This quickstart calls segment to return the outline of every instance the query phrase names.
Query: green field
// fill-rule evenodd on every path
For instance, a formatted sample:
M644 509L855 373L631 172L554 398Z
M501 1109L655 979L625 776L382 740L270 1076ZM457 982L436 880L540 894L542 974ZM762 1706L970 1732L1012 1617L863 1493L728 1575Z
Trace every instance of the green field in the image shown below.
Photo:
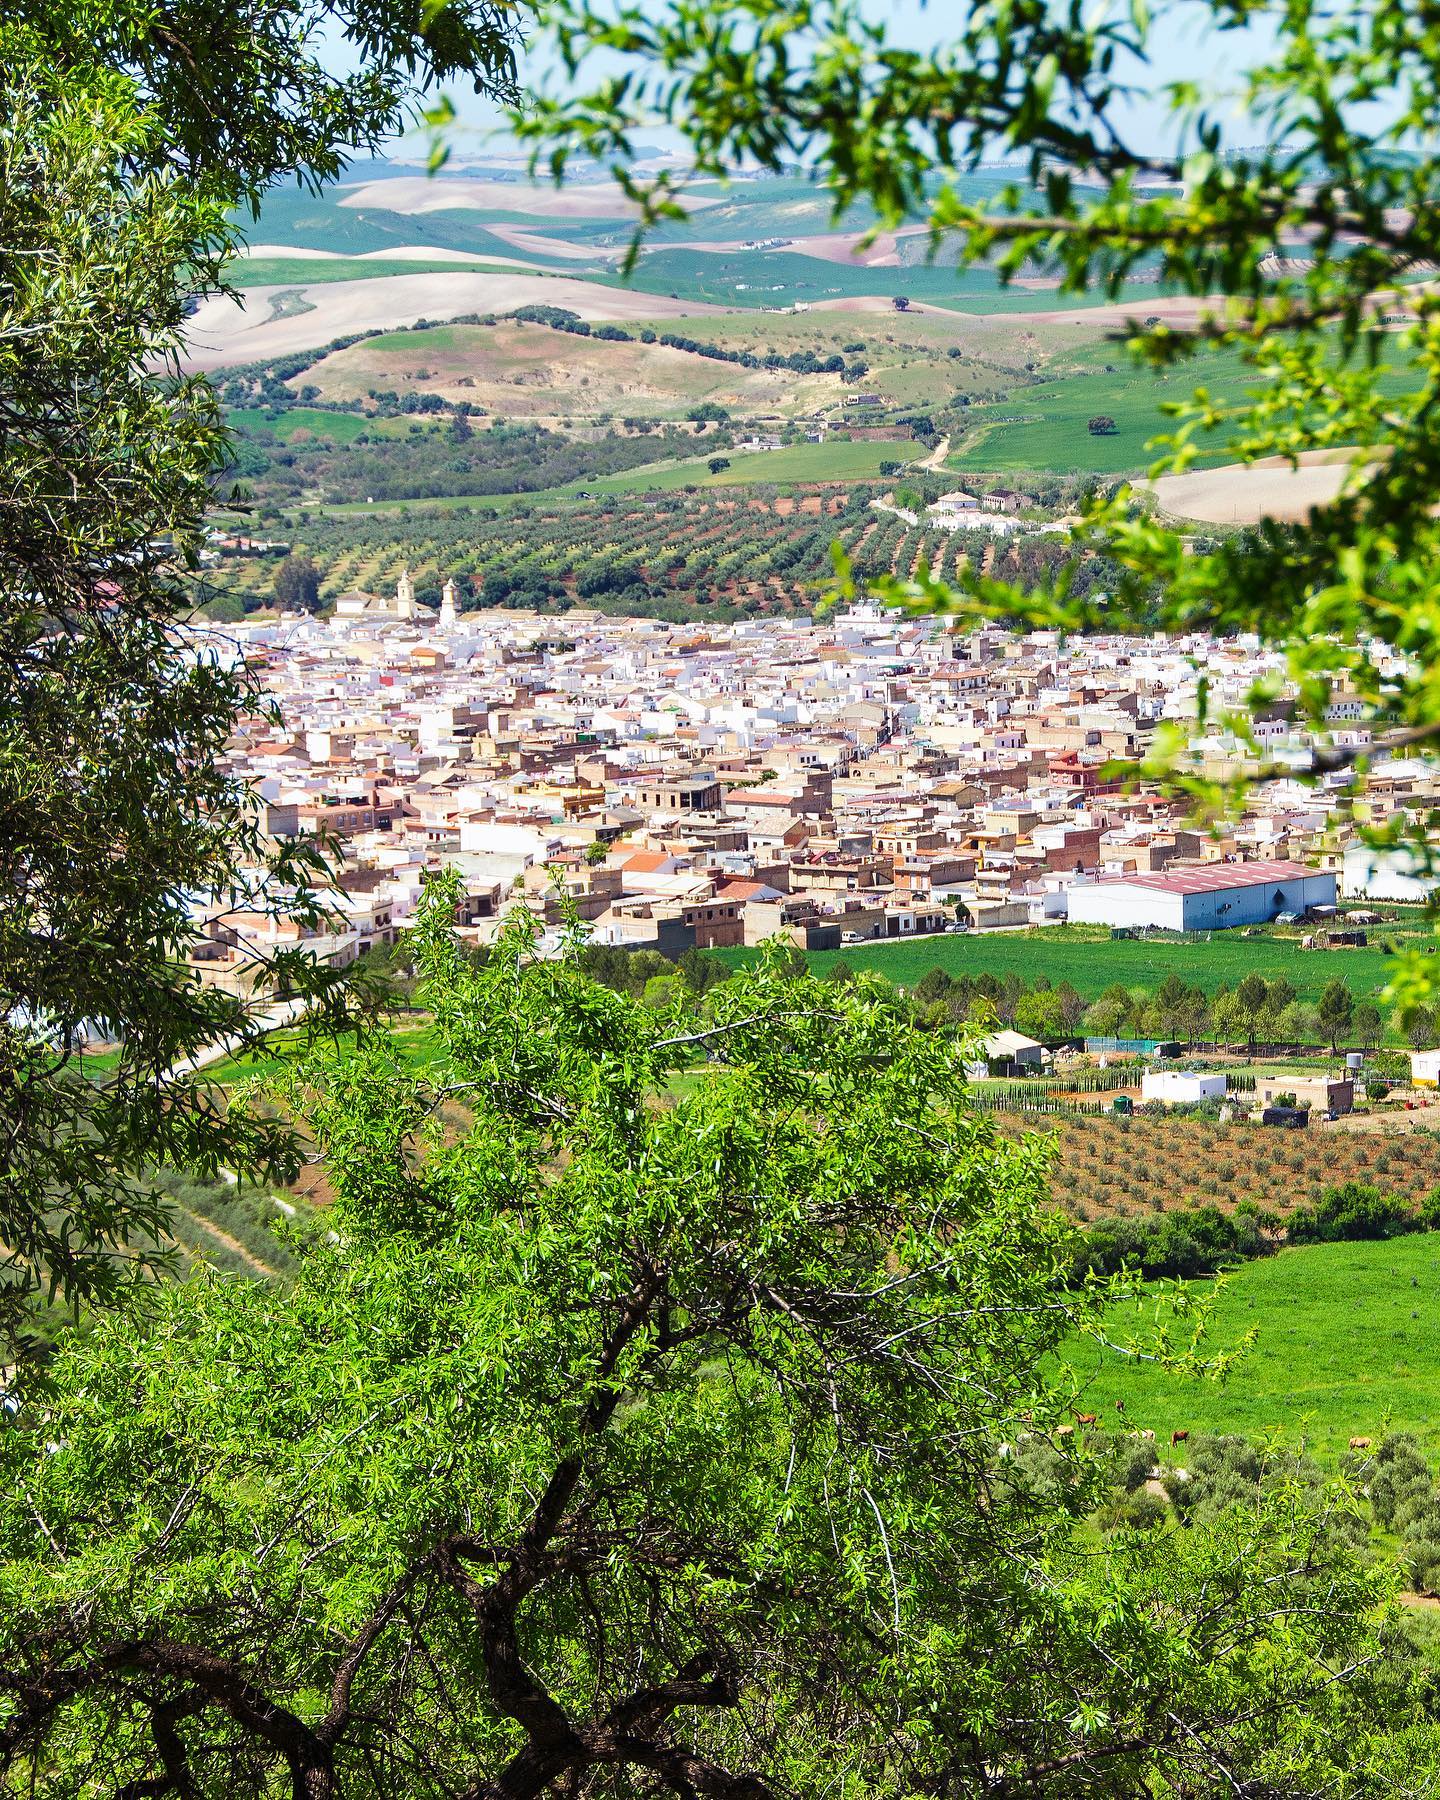
M223 1085L231 1085L255 1078L273 1077L282 1073L305 1048L304 1033L291 1029L270 1034L265 1050L240 1057L228 1057L211 1065L202 1072L204 1079ZM391 1048L402 1063L416 1072L422 1072L446 1061L448 1054L442 1047L431 1024L392 1028L389 1034ZM342 1052L347 1053L353 1046L353 1037L342 1041Z
M228 1087L250 1079L279 1076L305 1048L305 1033L290 1027L270 1033L263 1049L237 1057L229 1056L210 1064L200 1071L200 1080ZM424 1023L394 1028L389 1034L394 1051L403 1063L419 1072L446 1060L432 1026ZM120 1060L118 1048L84 1054L82 1069L90 1079L100 1081L114 1072ZM353 1046L353 1038L346 1036L344 1046Z
M709 454L725 456L731 466L713 475L708 468L709 455L677 462L648 465L616 475L600 477L582 484L589 492L624 493L671 489L693 485L714 489L752 484L817 483L878 478L881 462L903 461L923 452L914 444L834 439L825 443L801 443L761 452L716 451Z
M1440 1234L1426 1233L1385 1242L1309 1246L1288 1250L1243 1266L1227 1279L1217 1299L1209 1350L1234 1349L1253 1327L1257 1343L1223 1383L1179 1378L1153 1365L1086 1342L1069 1359L1088 1381L1084 1406L1115 1423L1114 1401L1124 1400L1129 1427L1154 1430L1167 1455L1172 1430L1235 1432L1257 1438L1277 1433L1293 1444L1302 1440L1328 1458L1343 1451L1350 1436L1380 1437L1387 1428L1413 1430L1432 1450L1440 1446ZM1142 1336L1154 1307L1117 1309L1108 1328L1116 1341Z
M1358 998L1377 998L1392 971L1393 961L1377 948L1305 952L1296 940L1268 934L1251 940L1235 932L1218 932L1207 941L1114 940L1087 927L1054 926L1041 929L987 934L939 935L910 941L868 944L812 954L810 962L819 972L841 958L855 969L875 969L900 986L911 986L934 967L953 975L1014 974L1030 982L1043 973L1054 986L1066 980L1089 1000L1115 982L1154 991L1171 972L1211 993L1226 984L1233 986L1252 970L1270 979L1285 975L1303 1001L1313 1003L1329 980L1342 976ZM737 963L751 959L755 951L717 951Z
M385 435L380 428L392 422L367 419L364 415L296 405L277 412L270 412L251 407L226 407L226 422L233 429L267 435L286 442L298 429L337 443L348 443L363 433Z
M1214 401L1234 406L1254 391L1255 378L1234 353L1210 353L1165 372L1134 364L1119 344L1102 344L1071 351L1069 372L1015 388L1012 397L989 409L1012 422L987 423L983 413L975 414L971 431L953 447L946 466L955 470L1120 474L1146 468L1161 451L1146 446L1175 430L1175 421L1164 412L1165 405L1188 402L1197 388L1204 387ZM1197 439L1201 463L1232 459L1227 432ZM1399 396L1414 386L1414 376L1406 369L1388 369L1381 381L1382 392ZM1090 417L1111 416L1116 428L1112 434L1092 435L1087 428Z
M980 417L974 430L953 450L947 466L956 469L1120 473L1145 467L1156 453L1147 449L1149 441L1175 428L1161 409L1165 403L1187 400L1198 385L1205 385L1218 399L1233 400L1241 397L1247 381L1236 357L1212 357L1167 373L1134 366L1119 345L1093 355L1094 366L1016 390L1012 400L992 410L1012 417L1015 422L988 424ZM1115 419L1115 433L1096 436L1088 431L1089 418L1104 415Z

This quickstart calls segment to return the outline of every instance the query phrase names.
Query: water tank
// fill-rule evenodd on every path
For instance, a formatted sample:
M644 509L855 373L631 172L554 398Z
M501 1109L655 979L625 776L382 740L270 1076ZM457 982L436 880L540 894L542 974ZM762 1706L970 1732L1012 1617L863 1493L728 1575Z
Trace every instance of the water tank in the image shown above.
M1363 1068L1364 1057L1362 1052L1354 1051L1346 1053L1345 1062L1348 1071L1358 1071Z

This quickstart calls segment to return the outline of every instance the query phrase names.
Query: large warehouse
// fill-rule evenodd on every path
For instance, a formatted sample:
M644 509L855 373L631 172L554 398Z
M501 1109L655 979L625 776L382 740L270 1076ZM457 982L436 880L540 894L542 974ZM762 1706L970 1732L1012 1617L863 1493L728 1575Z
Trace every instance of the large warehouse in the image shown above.
M1337 898L1336 877L1292 862L1218 864L1154 874L1137 874L1074 884L1068 891L1068 917L1072 922L1136 928L1149 927L1177 930L1208 930L1253 925L1271 920L1283 913L1299 914L1315 906L1334 906Z

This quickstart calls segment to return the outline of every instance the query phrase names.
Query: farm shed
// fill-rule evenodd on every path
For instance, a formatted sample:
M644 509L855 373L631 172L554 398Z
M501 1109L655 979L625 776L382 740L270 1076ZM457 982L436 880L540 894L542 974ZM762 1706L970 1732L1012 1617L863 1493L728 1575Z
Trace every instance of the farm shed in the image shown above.
M1440 1048L1421 1051L1412 1051L1410 1057L1411 1084L1418 1087L1440 1087Z
M1141 1092L1144 1101L1157 1100L1169 1105L1193 1104L1212 1099L1224 1099L1226 1092L1226 1076L1222 1073L1204 1073L1193 1071L1173 1071L1149 1070L1142 1075Z
M1268 921L1283 913L1300 914L1313 906L1334 906L1336 899L1336 877L1292 862L1208 865L1152 874L1140 873L1076 884L1069 890L1069 917L1072 923L1090 923L1116 927L1147 927L1182 931L1234 928Z
M1020 1071L1038 1072L1042 1064L1043 1048L1039 1042L1014 1030L1002 1029L977 1041L966 1066L967 1074L974 1078Z

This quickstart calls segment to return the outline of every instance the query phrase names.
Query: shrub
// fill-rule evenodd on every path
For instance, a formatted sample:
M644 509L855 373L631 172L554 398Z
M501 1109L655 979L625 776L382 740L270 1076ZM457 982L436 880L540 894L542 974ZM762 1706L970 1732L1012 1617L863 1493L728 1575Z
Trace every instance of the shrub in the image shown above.
M1415 1520L1411 1531L1407 1532L1404 1547L1404 1563L1412 1588L1422 1593L1433 1594L1440 1592L1440 1507L1432 1501L1421 1516Z
M1352 1181L1325 1189L1312 1207L1297 1209L1289 1225L1290 1241L1297 1243L1376 1240L1400 1235L1420 1228L1419 1221L1398 1197L1382 1194L1377 1187Z
M1205 1434L1191 1441L1186 1458L1186 1479L1181 1480L1175 1471L1163 1478L1178 1515L1187 1524L1209 1524L1235 1507L1254 1508L1264 1493L1293 1484L1315 1487L1324 1479L1318 1465L1305 1455L1273 1446L1260 1446L1239 1435ZM1362 1522L1335 1514L1333 1523L1347 1538L1364 1534Z
M1383 1530L1396 1531L1404 1517L1412 1516L1432 1492L1433 1480L1430 1468L1417 1440L1409 1433L1389 1433L1375 1451L1368 1484L1368 1494L1376 1522Z

